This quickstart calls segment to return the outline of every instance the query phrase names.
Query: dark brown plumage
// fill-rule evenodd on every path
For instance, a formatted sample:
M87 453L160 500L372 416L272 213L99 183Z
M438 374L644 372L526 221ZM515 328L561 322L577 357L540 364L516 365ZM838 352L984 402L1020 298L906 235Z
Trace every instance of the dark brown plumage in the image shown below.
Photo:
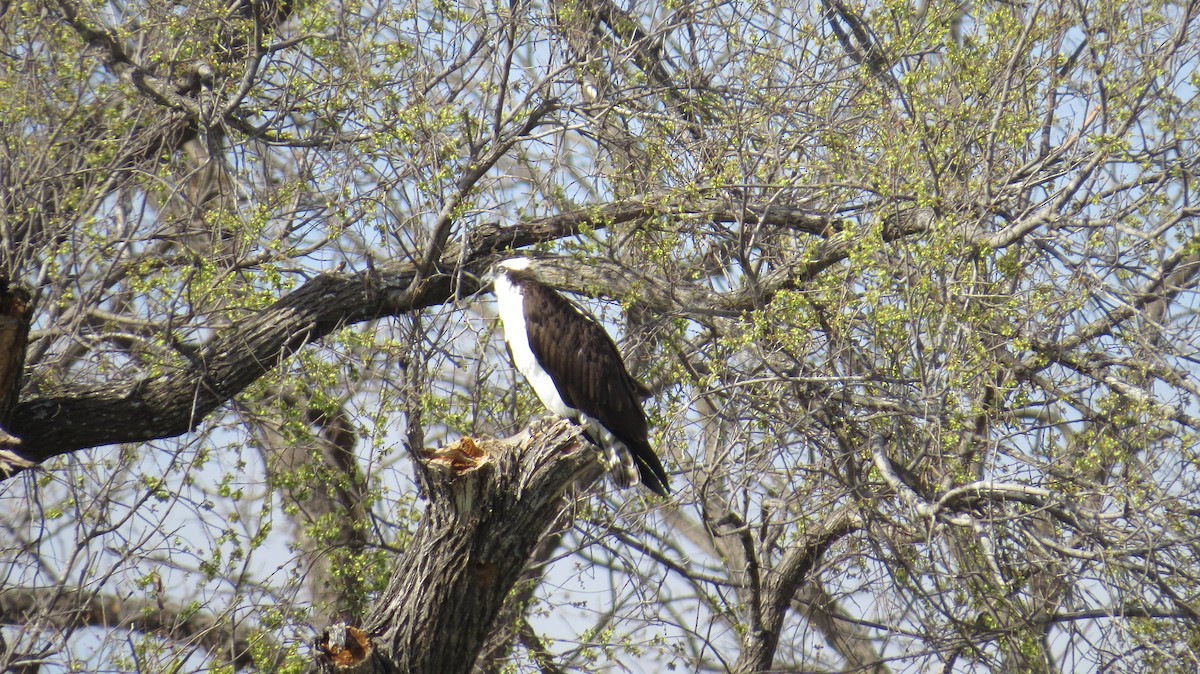
M529 345L538 362L550 377L564 403L598 423L625 446L634 460L640 480L651 490L661 495L668 494L668 475L648 442L648 424L640 401L650 393L630 375L615 344L603 327L569 300L536 279L529 269L506 271L512 283L519 286L523 297L523 312ZM603 446L601 438L592 437L593 442Z

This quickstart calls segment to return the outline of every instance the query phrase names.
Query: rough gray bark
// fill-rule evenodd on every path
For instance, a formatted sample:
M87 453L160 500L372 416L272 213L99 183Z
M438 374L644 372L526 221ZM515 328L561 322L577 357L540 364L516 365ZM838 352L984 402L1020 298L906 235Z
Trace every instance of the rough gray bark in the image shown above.
M27 458L38 462L73 450L123 442L135 442L178 435L195 427L208 415L300 347L349 323L422 308L450 296L448 281L422 284L413 291L404 290L413 276L410 268L379 273L350 276L322 275L277 302L272 307L232 326L192 353L183 354L180 365L163 376L115 381L104 387L32 399L17 405L12 432L23 440Z
M31 297L28 291L22 287L12 286L6 277L0 277L0 478L33 464L18 452L21 442L19 438L8 433L16 403L19 397L23 374L26 348L33 312Z
M494 627L493 623L537 546L564 508L566 491L580 480L588 484L599 476L594 448L580 440L575 427L564 421L538 423L521 435L505 440L460 441L453 446L425 453L423 460L429 479L429 507L417 532L394 571L388 588L375 604L362 630L341 625L329 630L316 646L318 664L323 672L420 672L424 674L464 674L470 672Z

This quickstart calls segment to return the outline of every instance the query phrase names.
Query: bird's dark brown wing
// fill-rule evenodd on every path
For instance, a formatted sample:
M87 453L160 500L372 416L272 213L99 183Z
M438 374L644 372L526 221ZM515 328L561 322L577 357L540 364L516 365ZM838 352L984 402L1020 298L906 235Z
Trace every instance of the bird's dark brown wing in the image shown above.
M637 464L643 483L659 494L666 493L667 477L662 464L649 445L647 422L641 404L643 389L629 374L616 346L601 325L551 288L532 281L523 288L526 329L531 349L541 365L551 377L565 403L594 419L628 447Z

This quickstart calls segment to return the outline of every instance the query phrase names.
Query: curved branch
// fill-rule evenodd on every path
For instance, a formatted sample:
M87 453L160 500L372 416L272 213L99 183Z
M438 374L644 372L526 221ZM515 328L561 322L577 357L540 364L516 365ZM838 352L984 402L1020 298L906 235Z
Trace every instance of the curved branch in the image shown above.
M351 324L421 310L479 290L477 281L438 273L418 279L411 264L392 265L354 274L322 274L262 311L221 331L184 364L161 377L127 378L104 386L33 399L16 405L11 432L23 441L22 455L36 463L75 450L125 442L138 442L176 436L194 429L210 414L302 346ZM838 229L841 223L831 217L777 206L735 208L724 200L675 198L652 194L529 222L513 227L484 226L471 238L466 253L456 246L446 251L439 268L448 270L458 264L470 275L482 272L498 252L629 221L667 215L703 215L711 218L752 220L822 235ZM734 315L756 307L762 299L748 290L723 297L707 297L706 303L686 302L688 306L712 306ZM709 293L703 289L674 286L661 298L642 297L663 312L676 310L678 299L687 293ZM844 257L847 247L836 243L836 252L819 258L822 265ZM781 288L794 281L794 273L779 281ZM616 274L605 277L624 292Z
M640 221L663 216L702 216L716 223L734 223L761 224L799 231L822 237L845 228L841 219L829 214L773 202L742 202L716 196L680 196L675 194L650 192L602 205L590 206L505 228L495 224L484 225L471 232L467 256L473 258L577 234L586 230L599 230L614 225ZM452 247L445 257L454 259Z
M831 546L842 538L860 529L863 525L861 517L850 507L842 507L788 550L763 587L762 618L760 628L748 630L742 640L742 649L732 671L745 674L770 670L789 605L803 584L807 581L823 555Z
M191 646L199 645L211 653L222 653L237 670L252 666L251 643L261 640L261 636L251 635L249 630L236 631L228 620L168 603L146 599L126 599L90 592L75 588L46 587L42 588L11 588L0 592L0 623L25 625L29 628L69 631L82 627L117 627L154 635ZM261 643L255 647L262 650Z
M151 72L140 65L129 55L116 36L102 26L94 25L79 15L79 7L67 0L59 0L57 4L63 18L87 43L100 52L103 61L124 81L151 100L162 106L179 110L185 113L193 120L201 120L204 115L200 104L196 99L179 94L187 87L178 87L157 77Z
M103 387L29 400L16 406L11 432L23 440L22 455L37 463L67 452L115 443L144 441L178 435L197 427L203 419L302 346L350 324L412 311L446 301L453 294L448 276L434 277L409 290L413 273L411 266L401 266L366 274L318 276L270 307L218 333L186 363L162 376L120 380Z
M125 442L138 442L180 435L197 427L203 419L302 346L351 324L410 312L448 302L454 297L479 290L476 282L438 273L415 283L412 264L397 264L357 274L326 274L316 277L261 312L222 330L183 365L161 377L127 378L99 387L32 399L16 405L11 432L23 441L21 454L35 463L79 449ZM677 199L649 195L594 208L580 210L511 227L484 227L471 239L467 256L460 250L447 250L440 268L451 268L460 261L467 271L481 272L498 252L570 235L585 229L601 229L614 223L662 215L704 213L713 218L760 217L764 222L813 232L836 226L831 218L775 207L737 213L716 201Z

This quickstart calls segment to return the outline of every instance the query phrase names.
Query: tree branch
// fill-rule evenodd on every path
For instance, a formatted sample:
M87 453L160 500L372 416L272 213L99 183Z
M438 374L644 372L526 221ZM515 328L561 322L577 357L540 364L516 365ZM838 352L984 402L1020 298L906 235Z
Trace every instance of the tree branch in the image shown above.
M742 649L732 671L742 674L765 671L771 668L785 617L790 604L803 583L807 580L825 552L837 541L862 527L863 523L857 512L850 507L842 507L787 551L764 585L761 628L747 631L742 641Z
M366 274L319 276L266 309L220 332L186 362L162 376L120 380L98 388L33 399L17 405L11 431L24 441L23 454L37 462L74 450L124 442L137 442L178 435L197 427L205 417L301 347L352 323L413 311L446 301L452 295L449 276L436 276L409 290L413 267L402 265Z
M148 599L122 599L74 588L46 587L42 588L9 588L0 592L0 623L22 625L36 629L51 629L69 632L81 627L116 627L158 636L184 644L201 646L211 653L222 653L236 669L252 666L250 630L235 631L232 624L218 616L186 609L176 605Z
M384 317L399 315L447 302L462 293L476 292L478 284L466 279L461 286L449 275L435 274L415 284L412 264L397 264L358 274L326 274L316 277L266 309L218 333L187 362L161 377L119 380L93 389L68 391L25 401L16 406L11 432L24 440L23 455L38 464L55 456L85 448L177 436L197 427L206 417L299 348L348 325ZM816 233L838 226L830 217L777 207L736 211L716 200L671 199L660 195L648 195L595 208L588 208L511 227L486 227L470 241L466 257L456 246L446 251L442 264L449 269L462 261L467 271L482 272L497 252L559 238L587 229L601 229L612 224L666 214L704 213L715 218L758 218L769 223Z
M475 442L467 438L454 445L424 454L423 464L429 472L430 502L422 523L392 575L391 582L369 615L364 632L371 637L370 648L346 667L334 667L328 634L317 643L319 665L326 671L420 672L424 674L464 674L470 672L492 629L492 624L548 528L557 520L565 504L564 494L579 478L589 484L601 475L593 469L597 456L591 445L580 441L576 427L562 420L539 422L516 438Z

